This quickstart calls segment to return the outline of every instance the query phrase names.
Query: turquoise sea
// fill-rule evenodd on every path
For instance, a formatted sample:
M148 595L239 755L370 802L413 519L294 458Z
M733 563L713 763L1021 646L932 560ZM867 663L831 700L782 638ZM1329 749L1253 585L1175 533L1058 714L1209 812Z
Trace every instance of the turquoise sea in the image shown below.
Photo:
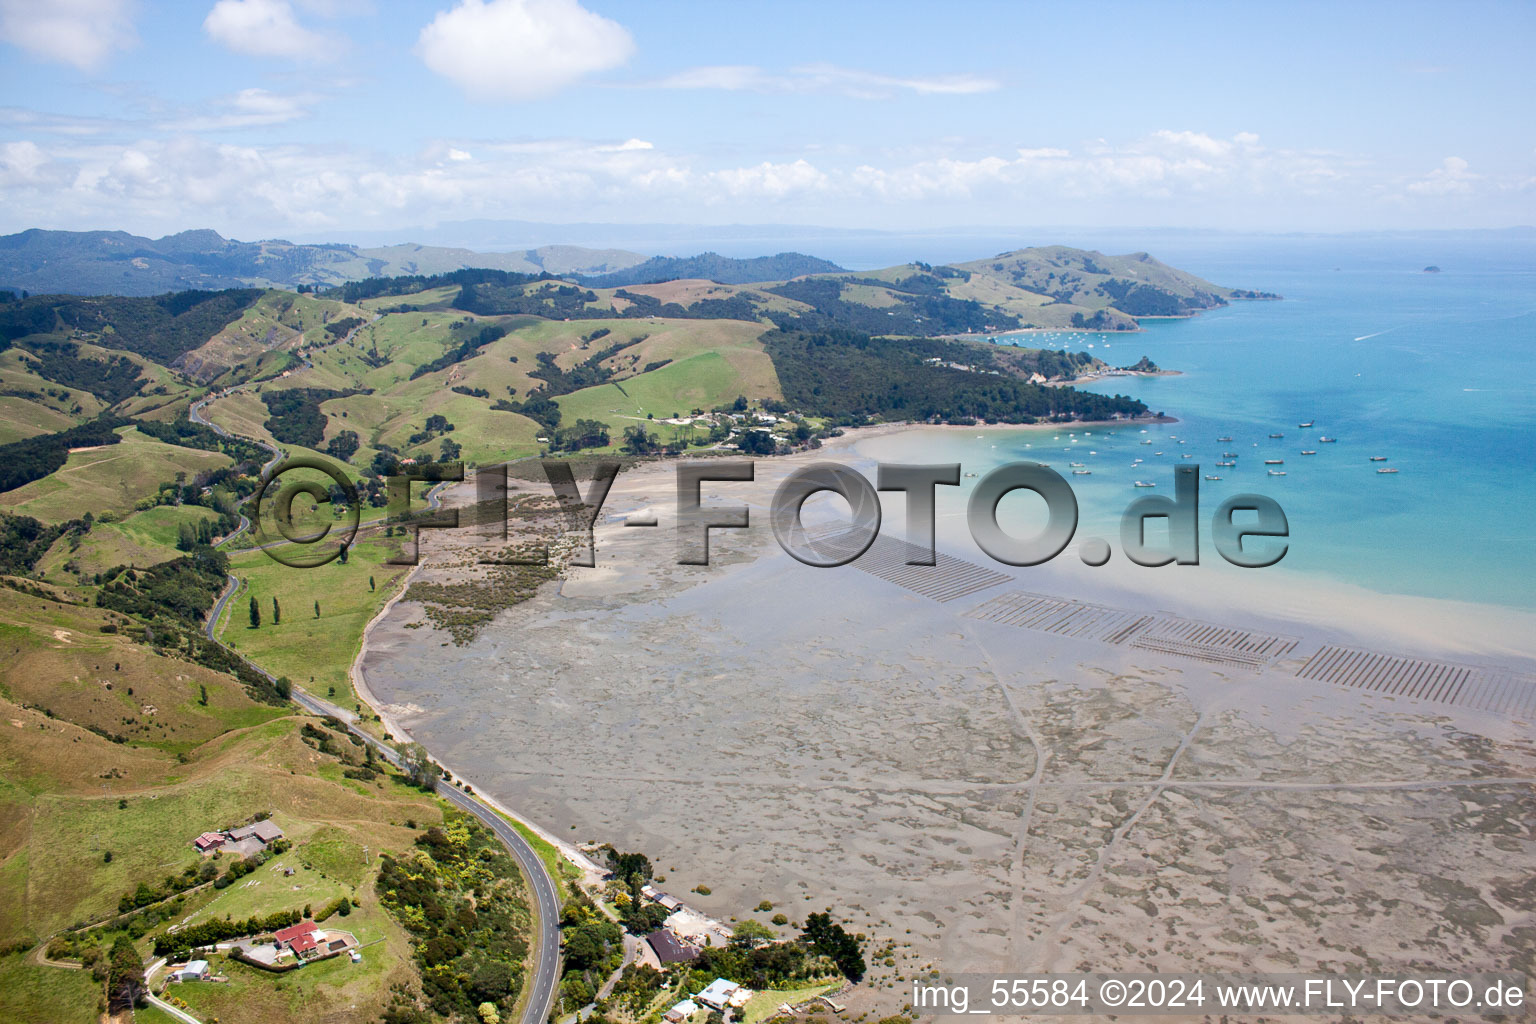
M1224 497L1249 491L1278 500L1290 519L1291 543L1283 568L1358 584L1376 591L1536 608L1536 244L1527 236L1469 240L1452 236L1349 238L1136 238L1132 247L1087 243L1108 253L1146 249L1165 261L1225 285L1280 292L1283 302L1241 302L1185 320L1148 321L1139 335L1021 335L1004 342L1086 349L1119 366L1146 356L1182 376L1109 379L1088 386L1097 391L1130 394L1178 419L1177 423L1028 434L994 430L926 436L903 461L959 460L969 473L1021 457L1048 462L1071 481L1083 511L1078 540L1096 534L1116 541L1119 514L1133 498L1149 493L1172 494L1174 464L1195 463L1221 481L1201 481L1202 561L1218 559L1208 539L1209 516ZM1012 511L1022 525L1034 518L1022 500ZM1239 453L1235 469L1215 466L1228 451ZM1082 462L1092 475L1071 476L1071 462ZM1132 487L1137 479L1157 482L1155 492Z

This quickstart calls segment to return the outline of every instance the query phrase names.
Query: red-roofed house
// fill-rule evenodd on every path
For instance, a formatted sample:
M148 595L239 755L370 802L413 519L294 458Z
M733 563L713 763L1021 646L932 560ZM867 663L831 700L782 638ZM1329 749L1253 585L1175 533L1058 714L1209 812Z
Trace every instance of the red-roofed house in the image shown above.
M206 853L216 849L224 844L226 838L223 834L216 832L206 832L194 839L194 845L199 852Z
M273 938L280 944L289 944L298 937L313 933L317 927L312 920L306 919L296 924L276 931Z
M318 944L314 932L309 932L293 938L288 944L293 953L301 960L310 958L318 952Z

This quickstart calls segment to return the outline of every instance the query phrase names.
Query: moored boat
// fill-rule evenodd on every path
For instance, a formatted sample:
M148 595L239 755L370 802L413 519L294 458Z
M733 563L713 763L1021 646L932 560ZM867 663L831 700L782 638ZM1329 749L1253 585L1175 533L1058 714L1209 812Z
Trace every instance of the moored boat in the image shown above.
M1208 481L1220 481L1222 478L1218 475L1208 474L1203 478Z
M1139 481L1135 481L1134 486L1138 488L1152 488L1156 486L1155 482L1137 480Z
M1268 471L1268 476L1283 476L1287 475L1286 471L1282 470L1276 470L1272 469Z
M1379 474L1395 474L1399 472L1398 468L1389 467L1384 468L1379 468L1375 471Z
M1268 459L1263 461L1267 465L1282 465L1285 461L1282 459Z
M1299 429L1307 429L1313 427L1315 421L1308 421L1298 424Z
M1304 456L1317 454L1317 450L1303 450L1299 453Z
M1388 457L1384 456L1371 456L1368 461L1375 462L1383 462L1388 461Z
M1336 443L1337 439L1336 438L1328 437L1324 436L1319 438L1320 443Z

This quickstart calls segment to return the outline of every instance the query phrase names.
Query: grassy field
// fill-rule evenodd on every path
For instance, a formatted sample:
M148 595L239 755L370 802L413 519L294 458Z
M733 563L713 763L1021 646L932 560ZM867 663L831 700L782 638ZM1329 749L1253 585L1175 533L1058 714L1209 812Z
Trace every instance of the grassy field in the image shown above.
M324 1019L327 1012L336 1020L375 1020L387 996L389 985L409 979L409 946L402 931L371 898L365 906L346 917L332 916L320 927L351 931L363 945L361 962L355 963L345 955L313 963L295 971L274 975L219 955L211 958L210 965L229 979L223 983L187 983L169 986L169 992L186 1002L192 1014L205 1021L302 1021Z
M557 398L564 424L583 418L596 419L609 424L612 440L617 444L625 427L642 423L665 440L671 440L677 431L658 420L731 403L740 394L750 399L779 398L782 394L771 361L757 340L764 329L759 325L734 321L646 321L649 336L637 346L623 350L604 364L628 372L619 379ZM646 365L666 362L658 368L641 373Z
M0 1019L19 1024L98 1024L98 1003L103 1001L103 986L93 980L89 971L61 969L34 964L25 953L0 957ZM154 1019L141 1016L139 1020Z
M229 466L232 460L221 454L165 444L126 426L117 431L123 439L120 443L71 453L64 467L46 477L0 495L0 509L54 523L79 517L85 510L129 513L138 499L154 495L160 482L173 481L179 471L190 477L202 470Z
M227 677L189 662L163 657L144 645L99 630L115 616L102 610L43 600L5 588L0 597L0 697L54 718L42 732L69 727L95 728L126 741L112 746L124 751L155 750L172 756L189 751L225 731L256 725L281 713L280 709L254 701ZM23 775L7 774L10 781L28 785Z
M793 1006L831 991L837 987L838 982L827 982L795 989L775 990L762 990L753 995L741 1010L739 1019L745 1024L756 1024L775 1015L780 1004L786 1003Z
M178 527L183 523L195 524L203 520L215 520L218 515L208 508L189 506L160 506L131 515L119 522L96 523L72 552L69 537L58 540L37 566L46 579L63 584L75 583L75 576L64 569L65 563L73 563L79 572L89 575L120 565L148 566L184 555L176 546Z
M219 637L275 675L287 675L295 685L349 708L357 703L349 682L349 669L359 650L364 628L392 593L408 567L382 564L389 550L383 538L359 541L352 549L346 566L337 561L315 569L300 569L282 565L260 550L232 554L231 572L242 582L241 591L229 602L217 628ZM249 597L256 596L262 611L261 628L249 627ZM282 612L282 623L272 623L272 597L277 596ZM316 600L322 605L319 618L313 613ZM374 577L374 589L369 588L369 576Z

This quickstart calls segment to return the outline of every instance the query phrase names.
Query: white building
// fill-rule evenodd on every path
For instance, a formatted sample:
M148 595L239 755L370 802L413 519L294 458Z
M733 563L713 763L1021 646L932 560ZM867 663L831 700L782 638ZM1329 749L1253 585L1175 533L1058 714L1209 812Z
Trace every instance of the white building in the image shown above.
M717 978L694 998L706 1005L722 1011L729 1007L739 1008L745 1005L753 995L754 991L722 978Z
M686 999L672 1006L664 1015L664 1019L671 1024L678 1024L691 1018L699 1009L698 1005L691 999Z
M730 1004L731 998L741 987L737 984L726 979L717 978L708 985L697 997L698 1001L717 1010L722 1010Z

